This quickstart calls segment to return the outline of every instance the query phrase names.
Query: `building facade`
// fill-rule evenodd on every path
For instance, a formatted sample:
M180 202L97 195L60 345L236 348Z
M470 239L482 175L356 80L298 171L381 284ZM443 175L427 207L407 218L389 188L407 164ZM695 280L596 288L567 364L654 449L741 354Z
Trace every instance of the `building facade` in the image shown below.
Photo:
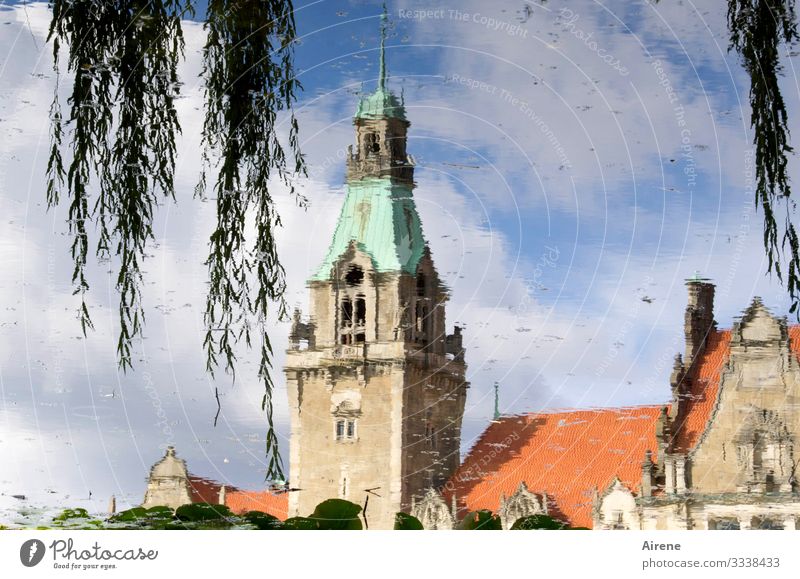
M511 498L574 525L599 529L668 529L679 530L796 529L800 521L800 495L797 477L800 428L800 326L789 327L785 318L775 317L757 297L730 330L718 330L713 313L714 285L702 279L687 280L688 302L685 314L685 353L677 355L670 381L673 398L666 405L578 410L502 417L489 426L442 491L442 500L456 501L456 520L469 511L485 508L502 513ZM514 489L524 482L526 494ZM513 517L505 516L504 525L507 529Z
M291 485L299 490L289 494L289 516L308 516L323 499L342 498L362 505L368 528L392 528L397 511L409 512L415 500L422 499L428 489L442 487L459 466L460 430L467 388L460 328L447 335L445 324L447 293L439 279L425 240L413 197L414 164L407 152L408 122L404 105L387 87L382 38L378 89L361 99L354 119L355 141L347 157L346 197L324 262L309 281L310 309L308 320L295 312L285 370L291 417L290 452Z
M309 280L310 310L307 317L295 311L285 369L290 411L290 492L276 495L268 491L248 493L191 477L172 449L152 470L144 506L203 501L231 505L235 511L266 510L282 517L307 516L325 499L340 498L362 505L367 528L391 529L398 511L414 514L427 529L453 529L468 512L485 509L498 513L506 530L522 517L544 513L575 527L602 529L796 529L800 521L800 487L797 477L800 441L800 326L789 327L785 318L776 317L756 298L730 330L719 330L714 319L714 284L702 279L687 280L688 300L684 318L685 352L676 356L670 380L671 400L662 404L621 408L581 409L495 417L465 458L460 460L461 427L468 387L461 330L447 334L445 317L448 294L438 276L414 201L414 163L407 151L409 125L404 104L387 86L384 55L385 19L384 15L378 89L360 99L354 119L355 141L347 156L346 196L324 261Z

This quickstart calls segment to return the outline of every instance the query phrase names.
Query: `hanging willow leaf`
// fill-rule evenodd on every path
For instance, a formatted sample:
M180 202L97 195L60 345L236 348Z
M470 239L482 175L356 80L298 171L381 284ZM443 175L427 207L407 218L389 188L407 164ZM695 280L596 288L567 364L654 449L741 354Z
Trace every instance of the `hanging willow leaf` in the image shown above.
M216 195L217 225L211 236L208 261L209 289L205 314L207 369L213 373L223 355L226 370L235 376L235 345L242 340L250 347L254 329L250 323L254 316L260 345L259 376L266 388L262 404L267 416L268 430L266 444L269 460L267 478L283 479L283 470L272 420L273 381L271 371L272 347L264 327L271 304L277 304L277 317L283 319L287 317L284 270L278 259L274 233L280 222L270 191L270 178L278 178L296 195L292 179L293 174L305 174L305 163L299 149L297 121L291 112L291 106L300 87L293 74L293 45L296 35L293 13L282 0L211 0L208 5L203 70L205 81L206 112L203 130L206 162L197 190L203 196L212 159L216 161L217 174L214 189ZM277 133L278 112L289 110L288 147L295 164L288 170L286 155ZM255 218L255 238L249 246L245 238L246 219L253 211ZM255 292L251 286L251 274L255 275ZM306 201L298 195L301 205Z
M89 287L85 270L89 251L88 224L95 223L99 230L95 254L101 259L116 255L120 260L116 286L119 296L119 338L116 352L123 371L131 366L131 340L141 335L144 319L141 297L141 265L148 241L153 238L153 213L161 197L174 197L175 138L180 129L173 101L178 92L177 66L184 49L180 18L189 7L180 2L55 0L51 4L53 14L48 37L53 40L56 73L62 44L68 48L67 71L74 75L67 122L62 119L57 87L51 110L51 151L48 166L47 201L51 208L59 203L61 190L66 183L70 201L68 219L74 265L72 280L75 293L81 296L79 315L83 332L93 326L85 298ZM71 159L66 167L61 153L65 128L71 133Z
M800 298L800 246L793 219L795 206L786 169L789 155L792 151L789 141L788 116L780 89L779 78L781 73L780 48L782 44L793 45L798 39L794 0L728 0L728 22L731 40L731 48L737 51L750 78L751 125L754 131L753 143L755 148L756 186L755 202L764 210L764 242L768 263L768 272L774 272L780 281L785 281L792 304L789 311L796 312ZM779 227L776 211L780 203L786 204L782 227ZM781 254L785 255L788 263L784 271Z
M176 70L185 48L180 18L194 13L190 0L53 0L49 39L53 41L56 74L62 45L68 50L66 71L74 76L66 122L62 116L57 85L51 109L51 149L48 161L47 206L58 206L65 188L69 201L68 220L72 243L74 293L80 295L79 317L83 334L92 327L86 295L89 290L86 272L89 250L88 226L94 224L99 231L95 253L98 259L118 258L119 329L118 360L123 371L131 367L131 342L142 335L144 321L141 268L148 242L153 239L153 215L162 198L174 199L175 141L180 128L174 104L181 84ZM205 81L204 168L196 191L204 195L207 171L216 168L217 225L210 239L209 287L205 319L208 331L204 341L208 371L214 374L220 353L225 358L225 370L235 376L235 345L242 340L250 348L253 318L260 343L259 377L265 386L263 404L269 426L266 441L269 479L284 477L272 416L272 347L265 330L269 307L277 303L277 316L286 317L284 272L277 255L274 232L280 223L268 185L272 177L284 182L294 194L292 174L305 174L305 162L299 150L298 125L290 109L300 88L293 71L293 46L296 31L290 0L209 1L205 25L207 39L203 54L203 72ZM288 148L295 163L287 169L287 156L277 134L278 113L288 111ZM246 218L255 217L255 239L248 245L245 238ZM65 135L69 138L69 153L64 152Z

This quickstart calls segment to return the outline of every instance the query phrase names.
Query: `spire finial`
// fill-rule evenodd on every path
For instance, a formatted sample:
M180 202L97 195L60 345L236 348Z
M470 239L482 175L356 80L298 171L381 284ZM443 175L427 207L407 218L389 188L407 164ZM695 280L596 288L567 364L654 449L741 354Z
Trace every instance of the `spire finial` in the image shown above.
M379 89L384 91L385 87L386 74L385 57L385 45L386 31L388 16L385 1L383 7L383 12L381 16L381 35L379 69Z
M499 405L499 383L494 381L494 421L499 420L500 416Z

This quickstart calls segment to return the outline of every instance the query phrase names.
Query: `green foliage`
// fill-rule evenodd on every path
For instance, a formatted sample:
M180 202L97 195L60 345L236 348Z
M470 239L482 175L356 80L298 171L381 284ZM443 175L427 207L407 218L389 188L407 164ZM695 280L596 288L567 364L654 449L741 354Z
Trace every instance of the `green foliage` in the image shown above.
M763 240L768 261L768 272L775 272L779 280L786 281L789 295L792 301L790 311L800 314L797 308L800 301L800 241L792 219L796 205L790 198L791 192L787 167L788 156L793 150L789 143L788 115L777 78L783 73L780 59L781 45L793 46L798 40L795 0L728 0L728 23L730 35L730 48L738 53L750 78L750 92L751 124L755 149L756 184L755 201L764 210L764 235ZM776 206L782 202L786 203L783 223L780 227L776 218ZM788 268L783 270L781 254L788 252Z
M518 519L512 526L510 530L564 530L570 528L564 523L551 517L544 515L532 515Z
M89 515L86 509L81 508L73 509L68 509L63 510L60 514L53 518L53 522L63 522L72 519L88 519Z
M118 528L134 528L165 529L171 526L175 520L175 516L173 510L167 507L160 506L156 506L148 509L137 507L117 513L108 518L108 522L110 526L118 526Z
M339 499L332 499L321 502L309 517L293 517L283 521L270 514L259 511L250 511L243 515L235 515L224 505L201 503L183 505L174 511L167 507L157 506L148 509L137 507L111 515L106 521L93 519L85 509L66 509L53 518L53 528L86 529L97 528L112 529L198 530L211 529L292 530L362 530L361 507L354 503ZM457 526L458 530L502 530L500 517L487 510L480 510L469 513ZM516 520L511 530L577 530L558 520L544 515L535 515ZM417 518L399 511L395 516L394 530L423 530L423 526Z
M257 511L250 511L243 516L243 519L259 530L269 530L280 529L283 527L283 523L275 516L265 513Z
M455 527L459 530L502 530L502 525L499 516L495 515L490 510L479 510L468 513L462 521Z
M340 499L329 499L319 504L309 518L317 523L317 528L321 530L360 530L363 528L359 515L362 509L360 506L348 501Z
M184 47L180 19L191 7L178 0L98 2L91 0L54 0L48 39L53 41L54 69L59 74L61 46L68 46L66 70L74 75L67 119L63 121L57 88L51 107L51 148L48 164L47 202L50 208L59 204L64 186L70 202L67 218L72 239L71 251L74 264L72 279L75 293L82 297L78 315L84 335L92 325L85 294L90 289L85 272L89 250L89 225L94 222L100 231L95 251L99 260L109 259L112 254L120 258L116 287L119 297L120 328L117 353L123 371L131 366L131 340L141 335L144 319L141 295L142 279L140 269L148 243L153 239L152 218L160 199L174 197L175 137L180 130L175 105L180 85L176 69ZM61 155L64 133L71 134L68 166Z
M225 370L235 375L235 344L242 339L250 347L252 334L251 316L257 320L256 332L261 355L259 374L265 389L262 405L268 417L266 452L269 459L267 478L283 479L283 471L272 421L272 401L273 381L271 375L272 346L264 327L270 303L278 304L278 318L286 319L285 273L277 254L274 231L280 224L269 186L269 180L276 177L294 194L292 175L306 174L305 163L299 149L298 124L293 114L289 112L288 125L289 152L295 162L287 164L287 156L277 136L278 111L290 109L300 85L293 73L293 46L296 34L292 4L289 0L209 0L206 24L207 40L204 48L203 75L205 80L206 110L203 128L204 166L209 166L211 157L216 155L218 168L214 189L218 222L211 236L208 261L209 287L205 313L207 368L213 375L220 353L225 359ZM249 249L245 235L246 216L255 212L255 235ZM206 168L196 189L198 196L204 197L206 186ZM255 293L250 286L250 274L255 274L257 285Z
M286 530L319 530L318 521L305 517L292 517L284 521L282 528Z
M399 511L395 516L394 530L423 530L424 528L421 522L415 517Z
M180 520L189 522L212 521L220 521L234 516L228 507L224 505L203 503L193 503L178 507L175 512L175 517Z
M98 261L119 258L116 287L119 298L118 363L124 371L132 366L132 341L142 337L144 322L142 265L153 240L153 218L158 205L175 198L176 137L181 130L175 106L182 84L177 68L184 54L183 17L194 14L192 0L53 0L49 37L52 41L57 79L63 67L73 78L66 117L62 116L58 85L51 107L51 146L47 169L47 207L54 207L67 197L74 293L80 295L79 318L84 335L93 327L87 301L91 225L97 227L98 235L94 252ZM280 224L269 183L275 176L294 194L293 176L305 174L305 162L299 150L298 123L290 110L301 87L294 75L293 51L296 35L292 0L211 0L207 3L202 75L205 82L205 121L203 127L203 170L195 195L205 202L206 172L215 170L216 227L209 240L209 288L205 314L207 369L213 376L220 353L225 359L225 370L235 378L234 346L242 340L249 349L253 333L258 338L261 357L258 375L265 389L262 405L267 417L266 454L268 458L267 479L283 479L282 464L272 418L272 347L265 329L269 305L276 304L278 316L286 316L284 270L277 256L274 231ZM280 111L287 111L287 149L277 137ZM245 237L245 215L255 214L255 236L249 244ZM66 62L62 61L61 48L66 48Z
M98 529L103 527L104 522L100 520L92 518L89 514L86 509L80 508L74 509L65 509L59 514L52 519L52 526L56 528L73 529Z

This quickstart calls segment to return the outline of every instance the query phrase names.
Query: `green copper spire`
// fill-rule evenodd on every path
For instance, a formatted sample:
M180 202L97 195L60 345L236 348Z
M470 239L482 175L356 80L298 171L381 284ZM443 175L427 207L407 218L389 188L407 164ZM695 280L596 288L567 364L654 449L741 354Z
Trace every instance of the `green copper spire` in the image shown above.
M352 244L369 256L377 272L415 273L419 262L424 253L425 243L420 220L408 185L393 182L390 178L370 178L347 184L347 193L332 241L325 258L311 281L321 281L330 279L334 265Z
M496 421L500 419L499 402L499 383L495 381L494 386L494 420Z
M383 5L383 13L381 17L381 40L380 45L379 68L379 90L384 92L385 88L386 73L385 60L385 49L386 27L388 16L385 2Z
M379 56L379 73L378 86L375 92L361 99L355 116L356 119L369 119L394 118L406 120L404 106L391 91L387 89L386 82L385 43L387 28L388 16L385 4L381 18L381 36Z

